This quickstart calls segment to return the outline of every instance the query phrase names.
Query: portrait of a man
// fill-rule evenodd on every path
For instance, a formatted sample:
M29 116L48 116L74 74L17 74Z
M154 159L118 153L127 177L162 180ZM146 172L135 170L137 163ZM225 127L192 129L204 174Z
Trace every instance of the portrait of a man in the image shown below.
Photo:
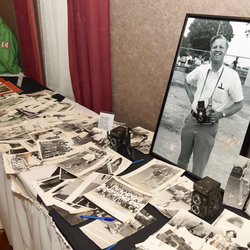
M154 156L159 156L199 177L208 176L220 182L223 189L224 189L232 169L241 149L249 123L250 103L246 100L250 99L248 78L250 63L250 54L247 49L250 44L245 32L248 22L241 20L232 20L215 17L200 16L187 14L175 60L170 77L152 145L151 152ZM237 65L233 63L237 57Z

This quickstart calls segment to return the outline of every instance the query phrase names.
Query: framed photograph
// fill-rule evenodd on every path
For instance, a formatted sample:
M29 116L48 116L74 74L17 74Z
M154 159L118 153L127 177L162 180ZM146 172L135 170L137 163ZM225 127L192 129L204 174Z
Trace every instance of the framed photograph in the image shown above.
M187 14L185 20L169 80L152 143L150 153L154 157L183 168L197 179L207 176L221 183L221 188L225 189L227 181L239 155L247 155L249 150L250 84L250 49L250 19L242 18L218 16L210 16Z

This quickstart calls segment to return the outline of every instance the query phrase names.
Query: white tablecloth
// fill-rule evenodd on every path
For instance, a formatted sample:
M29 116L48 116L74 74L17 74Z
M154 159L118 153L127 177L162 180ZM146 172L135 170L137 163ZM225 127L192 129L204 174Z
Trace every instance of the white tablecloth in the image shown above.
M47 211L43 206L41 206L37 200L27 193L20 182L18 177L14 175L6 175L4 167L3 157L0 151L0 191L1 189L0 198L0 218L10 243L13 246L14 250L65 250L72 249L60 232L52 220Z

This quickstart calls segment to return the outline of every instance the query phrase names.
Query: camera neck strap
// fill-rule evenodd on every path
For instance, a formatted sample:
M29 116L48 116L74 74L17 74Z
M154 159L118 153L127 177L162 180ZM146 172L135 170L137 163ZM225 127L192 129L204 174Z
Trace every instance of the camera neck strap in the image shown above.
M217 82L211 95L210 99L212 99L212 98L217 87L223 73L224 69L224 67L223 67L221 72L218 78ZM200 99L202 94L207 81L208 76L211 69L208 69L206 77L203 85L202 90L200 94L199 101Z

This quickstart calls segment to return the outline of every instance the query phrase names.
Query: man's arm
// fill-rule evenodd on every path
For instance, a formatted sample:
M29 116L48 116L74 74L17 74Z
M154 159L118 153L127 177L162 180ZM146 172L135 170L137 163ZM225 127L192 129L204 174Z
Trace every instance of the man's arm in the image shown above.
M220 119L223 118L223 113L224 111L225 117L226 117L230 116L236 113L242 109L243 105L243 100L239 102L236 102L229 107L225 109L225 110L220 112L214 111L214 113L210 113L210 119L212 122L216 122Z
M189 99L191 104L192 104L194 100L194 96L191 85L189 84L188 83L186 79L186 77L184 81L184 86Z

